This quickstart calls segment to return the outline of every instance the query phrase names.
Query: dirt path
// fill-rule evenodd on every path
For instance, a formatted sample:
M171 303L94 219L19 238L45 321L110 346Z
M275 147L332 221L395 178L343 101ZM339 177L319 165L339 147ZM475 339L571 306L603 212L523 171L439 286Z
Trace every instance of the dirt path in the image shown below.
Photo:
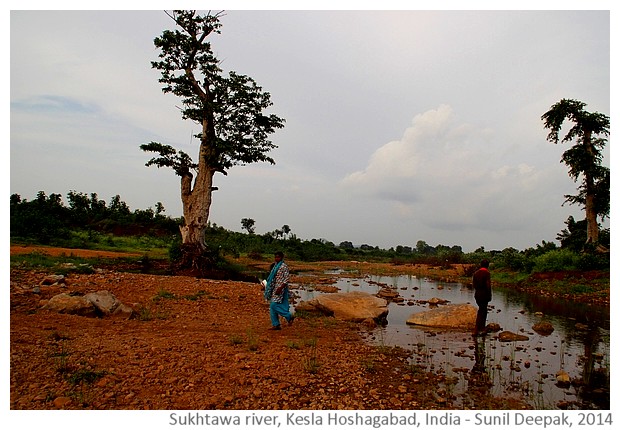
M11 255L20 254L27 254L37 252L53 256L60 256L64 255L69 256L74 256L84 258L111 258L134 257L140 256L143 254L122 252L116 252L96 250L78 249L54 247L17 245L10 245L10 251Z

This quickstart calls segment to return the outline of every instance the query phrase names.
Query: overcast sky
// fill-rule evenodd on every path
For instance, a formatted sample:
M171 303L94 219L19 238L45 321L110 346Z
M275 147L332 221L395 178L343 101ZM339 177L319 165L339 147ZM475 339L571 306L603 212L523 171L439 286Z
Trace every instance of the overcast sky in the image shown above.
M570 215L583 219L580 207L563 205L565 194L575 194L577 188L559 159L568 146L549 143L540 116L562 97L587 102L587 110L610 114L610 10L485 11L481 10L320 11L232 10L222 18L222 34L212 36L212 46L224 69L248 75L272 95L272 112L286 119L285 128L273 134L275 166L262 163L232 168L227 177L217 174L210 221L239 232L242 218L254 218L258 234L288 226L301 239L323 238L337 244L344 241L387 248L424 241L431 245L462 246L465 251L532 247L555 238ZM174 25L164 11L28 11L10 11L10 191L31 201L40 190L65 196L70 190L97 195L108 203L117 193L134 211L163 203L167 215L181 217L180 181L171 170L144 166L151 156L138 147L151 141L172 145L196 157L199 142L191 137L200 127L181 119L176 96L162 93L158 72L149 65L158 57L152 40ZM610 166L609 143L604 164Z

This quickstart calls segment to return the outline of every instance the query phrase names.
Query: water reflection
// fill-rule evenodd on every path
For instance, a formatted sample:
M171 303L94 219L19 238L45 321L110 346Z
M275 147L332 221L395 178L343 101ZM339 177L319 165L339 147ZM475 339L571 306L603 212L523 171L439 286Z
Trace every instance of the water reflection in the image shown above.
M400 276L388 277L368 276L363 278L339 278L336 283L341 292L364 291L375 294L384 287L397 291L403 300L390 303L387 325L365 334L366 339L374 344L397 345L411 350L412 362L431 371L443 371L449 375L460 375L467 368L467 376L455 378L459 381L451 390L465 402L472 402L469 390L481 395L481 390L495 396L522 396L536 409L609 409L610 323L608 307L575 303L541 296L531 296L511 290L495 288L487 322L499 324L502 330L527 336L529 340L521 342L500 342L494 334L474 339L469 333L438 330L406 325L406 321L412 314L429 309L427 301L435 297L454 303L475 303L472 289L458 283L441 283L413 276ZM541 320L550 323L554 329L550 334L539 334L531 328ZM308 288L300 288L299 300L308 300L320 293ZM568 384L559 383L557 375L562 370L571 378ZM454 407L471 407L472 403L458 404Z

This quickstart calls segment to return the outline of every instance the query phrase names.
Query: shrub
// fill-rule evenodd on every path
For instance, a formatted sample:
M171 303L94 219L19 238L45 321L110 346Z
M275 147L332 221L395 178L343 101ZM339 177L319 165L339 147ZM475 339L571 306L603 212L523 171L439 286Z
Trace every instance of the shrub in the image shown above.
M175 263L180 261L182 257L182 253L181 246L182 244L181 239L178 235L171 243L168 248L168 254L170 262Z
M580 256L572 251L565 249L560 249L556 250L553 250L534 258L534 263L533 272L548 272L570 270L577 270Z
M580 270L609 270L610 264L610 257L608 253L604 254L588 253L581 253L576 262L577 268Z

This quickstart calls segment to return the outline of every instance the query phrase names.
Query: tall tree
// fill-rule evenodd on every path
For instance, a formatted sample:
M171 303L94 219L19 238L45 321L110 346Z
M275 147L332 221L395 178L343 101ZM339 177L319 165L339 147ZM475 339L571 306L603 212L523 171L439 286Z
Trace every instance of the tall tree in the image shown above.
M603 157L602 151L606 143L609 132L610 121L608 116L597 112L592 113L585 110L586 104L580 101L568 99L563 99L556 103L541 117L545 128L550 130L546 140L557 144L560 140L560 133L562 126L566 120L572 122L572 127L561 140L562 143L576 141L574 145L563 153L561 161L569 167L569 176L575 181L582 179L578 194L574 196L566 195L566 201L572 204L576 203L584 205L586 214L587 232L586 245L599 246L599 235L598 216L604 217L609 215L609 169L601 165Z
M193 11L174 11L168 14L177 26L174 31L166 30L154 40L155 46L161 50L160 61L152 62L152 67L160 71L164 93L171 93L181 98L182 106L180 110L183 119L193 121L201 126L201 132L194 136L200 141L198 160L194 162L189 155L170 146L155 142L141 145L142 150L159 154L146 164L172 168L181 179L181 197L183 208L184 224L180 227L184 252L201 254L207 249L205 238L213 192L217 188L212 185L215 172L226 174L230 167L261 161L276 164L267 152L276 147L267 137L283 126L284 120L273 114L265 114L266 109L272 105L269 93L264 91L252 78L232 71L224 74L207 38L220 33L222 12L200 15Z
M255 230L255 220L250 218L242 218L241 222L242 228L246 230L249 234L254 234Z

